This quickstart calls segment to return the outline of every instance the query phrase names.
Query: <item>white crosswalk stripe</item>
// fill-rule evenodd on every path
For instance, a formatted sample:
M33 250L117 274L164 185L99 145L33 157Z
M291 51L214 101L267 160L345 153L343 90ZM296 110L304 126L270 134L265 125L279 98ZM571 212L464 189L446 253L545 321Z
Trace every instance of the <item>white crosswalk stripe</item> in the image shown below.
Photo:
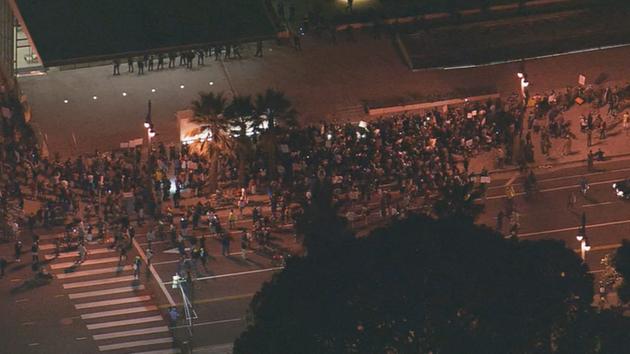
M169 328L166 326L160 326L158 327L153 327L134 330L125 331L108 333L104 334L94 335L92 336L94 340L101 340L117 338L147 334L152 334L157 333L168 332Z
M87 322L86 326L96 347L89 352L130 351L143 352L149 354L173 354L180 353L179 349L172 348L173 339L169 328L157 305L151 302L153 298L144 282L144 277L136 279L130 273L133 268L130 260L125 264L118 264L119 258L114 249L110 249L105 245L93 243L95 248L88 247L88 255L86 260L78 265L75 261L78 257L78 251L63 252L56 256L46 252L43 258L49 261L48 267L61 284L65 292L81 319ZM55 249L53 244L40 244L40 250ZM46 236L39 239L52 243L53 236Z
M107 300L98 301L78 304L74 305L76 309L83 309L109 306L123 304L138 302L142 302L147 301L151 299L151 297L147 295L148 296L139 296L126 298Z
M79 282L67 283L63 284L63 289L71 289L83 287L87 287L100 285L109 284L120 282L130 282L134 280L133 274L128 276L125 276L109 278L97 280L83 281Z
M108 295L128 292L132 292L146 289L142 284L138 286L131 286L115 288L111 289L101 290L70 294L67 296L71 299L77 299L97 296Z
M51 264L51 269L58 269L67 268L75 266L85 266L98 264L111 263L117 262L119 261L119 257L111 257L107 258L103 258L89 259L79 264L76 262L67 262L63 263Z
M133 314L143 312L155 311L159 309L154 305L145 305L147 306L142 306L122 309L118 310L103 311L99 312L84 314L80 315L81 318L85 320L106 317L110 317L120 315L129 314Z
M87 327L90 330L98 329L115 327L126 326L137 324L147 323L150 322L163 321L162 316L158 315L157 316L153 316L123 320L106 322L94 324L88 324Z
M116 350L121 349L131 348L141 346L156 344L170 343L174 342L172 338L157 338L159 339L154 339L137 341L121 343L101 346L98 347L100 351Z
M62 279L82 277L94 275L113 273L112 274L125 271L132 270L132 265L126 265L128 266L113 267L94 269L89 270L66 273L54 274L58 279Z
M72 258L70 257L78 258L78 251L74 251L72 252L62 252L58 255L60 256L50 255L45 255L45 259L47 260L51 260L63 258ZM105 248L100 248L98 249L88 249L89 255L92 255L108 253L113 253L114 251L113 249Z

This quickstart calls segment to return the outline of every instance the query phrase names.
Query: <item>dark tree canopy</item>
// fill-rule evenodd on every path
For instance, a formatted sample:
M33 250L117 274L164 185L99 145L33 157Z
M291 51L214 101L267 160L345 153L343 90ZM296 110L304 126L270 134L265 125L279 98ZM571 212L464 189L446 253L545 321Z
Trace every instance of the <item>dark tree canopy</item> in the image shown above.
M622 284L617 288L619 298L622 302L626 303L630 302L630 241L623 239L621 247L618 248L616 252L613 260L614 266L618 273L622 276L623 280Z
M581 346L584 353L604 353L593 348L601 348L602 333L592 330L593 338L577 335L581 318L600 320L591 308L593 293L592 278L578 256L559 241L518 242L504 239L489 229L455 219L436 220L421 216L413 216L376 231L369 236L349 241L343 248L343 257L317 257L312 254L291 260L284 271L275 275L271 282L265 284L252 301L248 328L235 343L235 353L556 353L577 353L573 349L584 343L592 343L590 347ZM321 232L330 232L330 227L323 227Z

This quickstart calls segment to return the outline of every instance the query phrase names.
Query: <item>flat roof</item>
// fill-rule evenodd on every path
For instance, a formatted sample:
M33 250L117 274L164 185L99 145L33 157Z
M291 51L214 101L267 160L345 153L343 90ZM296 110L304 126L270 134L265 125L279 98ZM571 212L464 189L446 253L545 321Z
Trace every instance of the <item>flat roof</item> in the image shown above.
M99 60L154 51L176 50L212 44L241 41L254 41L273 37L276 32L263 0L15 0L18 19L25 28L44 66L51 66Z

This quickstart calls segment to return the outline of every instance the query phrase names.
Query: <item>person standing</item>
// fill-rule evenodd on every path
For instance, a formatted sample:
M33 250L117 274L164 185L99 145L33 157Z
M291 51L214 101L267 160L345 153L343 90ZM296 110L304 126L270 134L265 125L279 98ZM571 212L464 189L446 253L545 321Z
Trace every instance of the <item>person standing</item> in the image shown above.
M137 62L138 68L138 75L143 75L144 73L144 61L141 59L140 58Z
M249 240L248 236L247 231L243 230L241 237L241 255L243 260L247 260L247 251L249 244Z
M594 167L594 156L592 150L589 150L589 152L587 156L587 165L588 171L593 171Z
M7 264L8 263L4 257L0 257L0 277L4 277L5 273L5 271Z
M242 59L242 57L240 53L240 47L239 43L237 43L233 45L233 52L234 56L238 58L238 59Z
M197 51L197 65L199 66L203 66L204 64L204 60L205 54L203 49L201 49Z
M129 57L128 60L128 71L129 73L133 73L134 71L134 61L132 57Z
M169 324L169 328L173 334L179 317L179 314L176 307L172 306L169 310L168 314Z
M567 209L573 209L577 201L577 197L575 193L572 191L569 195L569 197L567 203Z
M157 70L162 70L164 67L164 55L163 53L159 53L158 55L158 59Z
M263 46L262 41L258 41L256 45L256 48L255 57L263 57Z
M18 239L14 245L15 260L16 262L20 262L21 260L22 248L23 246L21 241L19 240Z
M152 54L150 57L149 55L147 62L148 60L148 71L153 71L154 67L154 57Z
M591 147L592 145L592 132L591 128L587 128L586 132L587 136L587 147Z
M293 38L294 47L296 51L300 51L302 50L301 45L301 41L299 33L294 33Z
M120 70L119 72L120 66L120 60L118 59L114 59L113 64L113 75L115 76L120 75Z
M86 247L83 242L82 244L81 242L78 247L79 258L77 262L78 263L82 263L84 262L88 252Z
M147 264L147 268L151 266L151 261L153 256L153 252L151 248L147 248L146 251Z
M169 52L168 57L169 58L168 67L170 69L175 67L175 61L177 56L176 53L172 52Z
M229 228L230 230L234 228L236 223L236 216L232 208L230 211L228 217L228 222ZM242 213L241 214L242 216Z
M134 259L133 264L133 275L135 280L138 280L139 278L141 264L141 260L140 256L136 256Z
M222 232L221 235L221 242L222 250L221 252L223 256L229 256L230 242L230 238L228 234L224 232Z

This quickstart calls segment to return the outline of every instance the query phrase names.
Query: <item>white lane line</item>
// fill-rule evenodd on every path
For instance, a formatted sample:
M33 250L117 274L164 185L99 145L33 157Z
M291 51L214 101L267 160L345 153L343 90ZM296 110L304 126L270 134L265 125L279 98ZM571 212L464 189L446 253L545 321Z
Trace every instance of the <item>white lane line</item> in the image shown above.
M130 325L146 323L159 321L163 321L162 315L156 315L154 316L131 319L116 321L107 322L94 324L88 324L87 327L90 330L115 327L126 326Z
M90 270L80 271L68 273L64 273L56 274L54 275L59 279L63 279L81 277L94 275L105 274L109 273L114 274L126 271L132 270L131 264L126 266L102 268Z
M133 336L160 333L169 331L169 328L166 326L160 326L158 327L153 327L134 330L115 332L103 334L95 335L92 336L94 340L101 340L119 338Z
M514 181L519 175L518 171L517 173L516 171L512 176L505 184L503 187L506 187L512 184Z
M178 260L174 260L172 261L167 261L152 263L152 265L158 265L169 264L181 262Z
M30 321L32 322L23 322L22 325L27 326L33 325L37 322Z
M581 186L578 184L574 185L573 185L543 189L539 190L539 193L549 192L570 189L576 189ZM618 178L616 179L597 182L592 182L588 184L591 186L604 184L608 184L612 183L617 182L621 179ZM488 200L499 199L507 198L506 197L505 195L500 195L498 196L494 196L485 198ZM527 194L523 192L518 192L520 193L515 193L515 196L521 196Z
M630 168L624 168L622 169L608 170L583 174L579 174L566 176L563 176L548 178L539 179L538 182L541 183L560 180L566 179L570 179L580 177L585 177L612 173L630 171ZM501 189L505 186L493 186L488 188L488 190L497 189ZM620 178L620 180L624 178Z
M578 230L581 227L571 227L567 228L555 229L520 234L519 237L527 237L547 234L560 233L562 232ZM616 221L604 223L587 225L587 230L589 229L602 227L614 225L619 225L626 224L630 223L630 220L619 220L621 221Z
M153 265L148 266L148 268L151 273L156 280L159 286L167 300L171 306L175 306L175 302L170 294L167 290L158 273L155 269ZM134 238L133 243L134 247L140 256L147 265L148 262L145 253L141 246L138 243Z
M243 318L234 318L230 319L221 320L205 322L198 323L194 323L194 327L204 326L209 325L214 325L228 323L234 322L243 321ZM172 327L174 328L187 328L187 326L182 325L180 326Z
M596 270L590 271L587 273L594 274L601 273L605 271L604 269L600 270Z
M77 341L85 340L88 338L86 337L79 337L75 338Z
M143 284L138 286L131 286L115 288L111 289L101 290L70 294L68 295L69 299L77 299L91 297L96 296L116 294L128 292L132 292L146 289Z
M109 306L123 304L148 301L152 298L148 295L143 296L139 296L126 298L107 300L98 301L78 304L74 304L76 309L83 309Z
M119 261L119 257L111 257L107 258L103 258L91 259L86 260L80 264L81 266L85 266L98 264L111 263L117 262ZM57 269L68 268L70 267L79 265L79 264L75 262L65 262L63 263L58 263L50 265L51 270L52 269Z
M601 202L603 203L586 204L585 204L581 206L585 208L589 207L592 207L611 204L614 202Z
M196 281L213 279L229 277L246 275L250 274L254 274L264 272L274 271L279 270L284 268L282 267L271 267L273 268L268 268L249 271L233 273L224 274L212 276L198 278L194 279ZM163 284L172 284L172 280L168 282L164 282Z
M75 252L66 252L60 253L58 257L55 257L55 255L45 255L45 259L47 260L51 260L61 258L67 258L74 257L78 258L78 251L73 251ZM105 248L101 248L97 249L87 249L90 255L107 253L111 252L115 252L114 251L113 249Z
M130 282L134 280L134 277L131 275L127 276L122 276L102 279L86 281L77 282L69 283L64 283L63 286L64 289L72 289L76 288L93 286L100 285L110 284L120 282L124 282L128 281Z
M151 243L152 245L165 243L169 242L170 244L170 240L162 240L158 241L152 241ZM139 243L139 245L143 246L147 246L148 244L148 242L141 242L143 243Z
M174 339L170 338L157 338L159 339L154 339L137 341L120 343L108 345L100 346L98 347L100 351L116 350L148 345L157 344L172 343Z
M25 302L30 300L27 298L23 298L21 299L15 300L16 303Z
M28 346L37 346L41 344L37 342L36 342L32 343L29 343Z
M143 306L128 308L117 310L113 310L84 314L80 316L83 320L91 319L121 315L144 312L154 311L158 310L158 307L154 305L146 305L148 306Z
M152 351L139 352L135 352L132 354L180 354L181 350L177 348L167 348L169 349L156 350ZM232 350L228 351L223 351L220 353L230 353L231 351ZM231 343L229 349L231 349L231 345L233 345Z

